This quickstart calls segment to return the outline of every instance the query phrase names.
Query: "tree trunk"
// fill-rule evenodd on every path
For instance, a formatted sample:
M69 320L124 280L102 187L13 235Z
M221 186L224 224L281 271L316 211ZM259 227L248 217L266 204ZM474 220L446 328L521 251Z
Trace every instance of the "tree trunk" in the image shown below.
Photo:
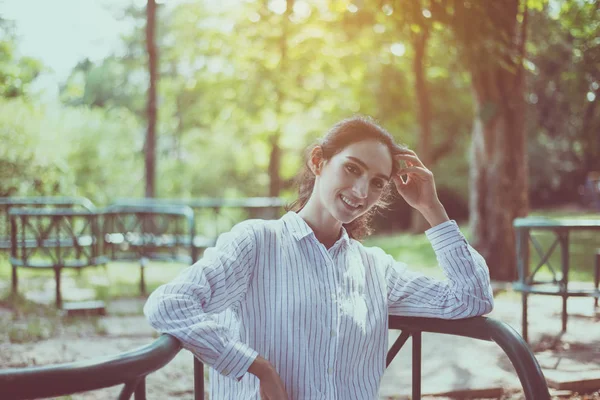
M521 61L525 36L525 19L521 25L517 23L518 1L512 14L498 20L499 35L506 33L515 47L505 53L503 63L496 60L491 62L482 60L492 60L491 56L474 52L469 56L474 96L475 114L472 136L471 159L470 222L473 235L472 243L487 261L492 279L503 281L513 281L516 277L516 252L515 235L512 223L515 218L526 216L528 212L527 172L524 88ZM514 58L515 53L520 53L520 57Z
M276 134L271 137L271 150L268 170L270 179L269 186L269 197L278 197L279 195L281 185L280 182L280 175L279 173L281 161L280 158L280 149L278 143L279 139L279 135Z
M145 146L145 170L146 174L145 189L145 197L155 197L155 185L156 165L155 161L156 153L156 124L157 114L156 93L157 71L157 49L155 43L155 33L156 5L155 0L148 0L146 10L147 14L146 35L146 46L148 55L149 75L149 86L147 104L147 118L148 122Z
M431 125L430 98L427 83L425 66L427 43L429 35L428 27L422 23L420 32L414 33L412 43L415 54L413 61L413 72L415 75L415 91L417 98L418 118L420 130L419 141L417 147L417 152L420 159L426 167L431 168ZM411 209L411 226L410 230L414 233L421 233L430 227L428 223L419 211Z
M282 124L278 124L277 131L272 134L269 139L271 147L268 171L269 173L269 197L278 197L280 193L281 185L280 169L281 163L281 149L279 144L281 133L281 128ZM280 74L285 78L285 73L287 69L287 58L288 44L287 46L289 17L291 16L295 0L286 0L286 10L282 16L282 33L279 42L279 46L281 55L280 62ZM279 84L276 83L277 91L277 98L275 106L275 115L280 117L282 108L285 99L284 91L279 88Z

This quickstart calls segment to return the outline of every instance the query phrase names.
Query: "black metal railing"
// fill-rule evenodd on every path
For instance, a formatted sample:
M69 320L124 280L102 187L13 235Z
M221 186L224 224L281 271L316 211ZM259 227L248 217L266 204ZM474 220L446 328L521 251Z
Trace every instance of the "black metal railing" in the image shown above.
M163 367L177 354L181 347L176 339L168 335L163 335L153 343L140 349L109 357L86 361L50 366L0 370L0 393L8 394L8 398L17 400L39 398L64 395L125 384L119 396L119 400L129 399L133 393L136 400L145 399L145 376ZM478 317L461 320L446 320L426 318L392 316L389 320L390 329L398 329L403 331L389 351L387 357L387 365L391 362L407 339L412 337L413 365L412 399L421 399L421 337L422 332L456 335L495 343L502 349L513 365L521 383L526 400L550 400L548 388L542 371L534 355L519 334L513 328L502 322L488 317ZM204 399L204 365L194 357L194 400Z
M429 332L462 336L496 343L504 352L511 362L517 373L527 400L550 400L547 384L540 366L530 348L520 335L511 327L505 323L488 317L478 317L460 320L447 320L427 318L391 316L389 320L389 328L402 330L401 335L391 347L387 356L387 366L391 362L408 338L412 337L413 379L412 388L412 399L419 399L421 395L421 352L422 332Z
M56 365L0 370L0 394L3 399L19 400L43 398L61 396L124 384L118 399L123 400L129 399L133 393L136 400L146 400L146 376L168 364L182 348L179 341L170 335L162 335L152 343L141 348L113 356Z

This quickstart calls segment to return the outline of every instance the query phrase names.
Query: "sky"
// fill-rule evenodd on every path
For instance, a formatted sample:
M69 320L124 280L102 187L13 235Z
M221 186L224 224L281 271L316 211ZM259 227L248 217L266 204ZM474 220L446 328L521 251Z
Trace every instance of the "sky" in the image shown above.
M67 78L72 68L81 60L87 57L94 61L101 59L120 49L120 35L126 33L129 28L126 22L117 20L118 11L127 4L126 0L0 0L0 14L4 18L15 21L18 38L18 54L40 59L44 65L50 69L37 79L33 89L42 93L46 97L52 98L58 94L58 84ZM145 4L145 0L132 0L137 3Z

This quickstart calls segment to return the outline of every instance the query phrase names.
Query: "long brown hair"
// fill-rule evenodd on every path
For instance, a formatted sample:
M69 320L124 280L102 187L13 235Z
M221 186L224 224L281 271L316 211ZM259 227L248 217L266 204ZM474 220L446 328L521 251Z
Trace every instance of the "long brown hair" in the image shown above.
M305 155L305 165L296 178L298 189L298 198L285 208L289 211L299 212L307 203L312 193L315 182L315 176L309 166L311 152L317 146L322 147L322 156L324 160L329 160L336 154L344 150L348 145L365 140L376 140L387 146L392 156L402 152L406 147L395 143L390 133L376 123L372 118L363 116L355 116L338 122L328 131L326 135L308 148ZM385 186L381 199L364 214L351 222L343 225L350 237L359 240L372 233L370 223L373 216L380 208L384 208L389 205L393 182ZM395 174L399 167L398 162L393 162L392 174Z

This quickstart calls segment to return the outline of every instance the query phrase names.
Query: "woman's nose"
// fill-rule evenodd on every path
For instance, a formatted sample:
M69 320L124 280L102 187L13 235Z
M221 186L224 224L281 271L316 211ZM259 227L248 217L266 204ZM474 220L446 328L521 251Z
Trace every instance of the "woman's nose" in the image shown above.
M363 199L367 197L368 193L368 182L365 178L360 178L355 181L355 182L353 186L353 194L358 198Z

